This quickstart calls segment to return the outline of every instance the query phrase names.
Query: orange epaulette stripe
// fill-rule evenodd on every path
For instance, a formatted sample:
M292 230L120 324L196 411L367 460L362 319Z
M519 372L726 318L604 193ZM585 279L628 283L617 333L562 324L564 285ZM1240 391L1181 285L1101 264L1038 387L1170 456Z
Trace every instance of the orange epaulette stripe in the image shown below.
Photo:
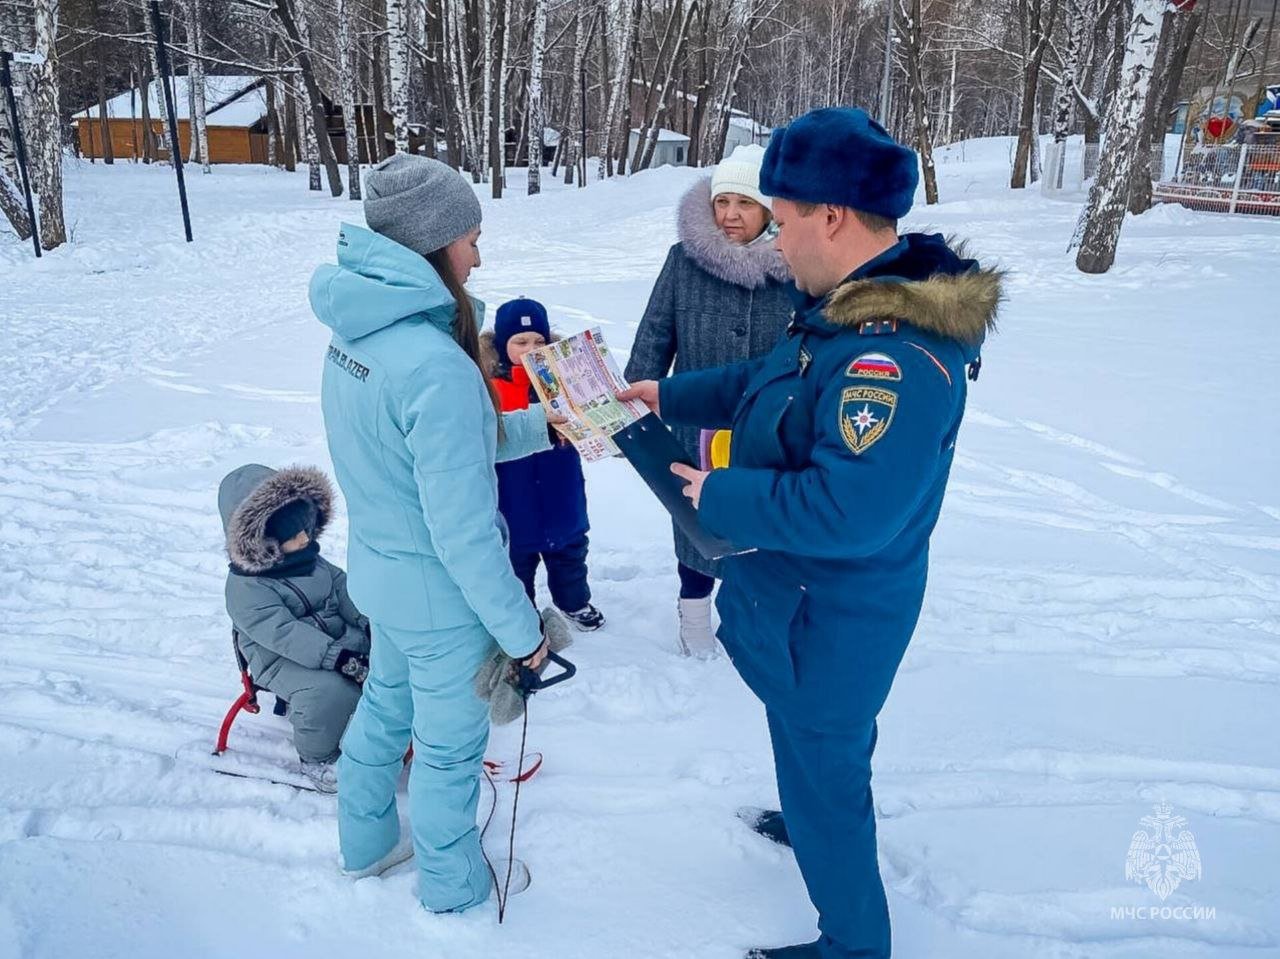
M920 345L910 341L906 341L908 345L912 346L927 356L944 376L949 386L953 385L952 377L946 368L931 351Z

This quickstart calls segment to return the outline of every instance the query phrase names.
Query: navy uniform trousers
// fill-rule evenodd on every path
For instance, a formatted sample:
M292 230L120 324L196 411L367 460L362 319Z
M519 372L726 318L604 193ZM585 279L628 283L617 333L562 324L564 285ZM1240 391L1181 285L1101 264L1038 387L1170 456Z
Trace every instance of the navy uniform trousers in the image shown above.
M877 718L919 617L925 586L929 540L941 507L966 398L965 368L974 361L999 299L999 277L954 254L939 236L911 235L857 271L826 299L801 302L785 340L762 360L671 377L660 384L660 413L671 424L733 429L729 466L706 477L698 509L703 528L751 552L727 558L717 603L721 616L720 638L744 680L766 706L784 818L808 892L819 914L822 959L883 959L890 954L889 912L877 863L871 777Z

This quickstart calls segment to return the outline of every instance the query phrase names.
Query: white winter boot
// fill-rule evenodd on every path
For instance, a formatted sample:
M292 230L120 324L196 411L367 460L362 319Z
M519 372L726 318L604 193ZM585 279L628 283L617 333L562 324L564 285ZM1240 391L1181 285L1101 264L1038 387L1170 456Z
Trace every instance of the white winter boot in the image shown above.
M343 868L343 875L354 880L380 876L397 866L411 859L414 855L414 848L411 836L403 833L397 843L389 853L376 862L367 867L357 870L350 870Z
M303 761L300 767L301 773L312 785L316 791L327 794L336 794L338 787L336 767L334 763L316 763Z
M679 599L680 640L682 652L686 655L707 659L716 657L716 641L712 630L711 615L712 601L710 597L699 599Z

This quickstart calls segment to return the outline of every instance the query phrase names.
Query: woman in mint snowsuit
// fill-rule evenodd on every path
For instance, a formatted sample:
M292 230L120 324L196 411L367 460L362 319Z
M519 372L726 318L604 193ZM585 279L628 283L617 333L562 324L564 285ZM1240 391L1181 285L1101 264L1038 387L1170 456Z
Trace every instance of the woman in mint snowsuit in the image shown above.
M351 597L372 621L373 642L364 694L343 739L338 775L340 845L345 869L370 873L402 855L394 793L412 732L414 759L409 788L413 846L420 874L419 897L432 912L461 911L486 901L492 885L475 824L481 767L489 731L487 705L473 692L477 670L498 645L513 659L539 662L544 653L538 616L511 567L498 518L495 460L516 458L551 447L542 407L501 418L476 361L482 309L462 288L477 260L480 208L474 192L455 170L427 158L396 154L365 176L365 214L371 230L344 224L338 238L338 264L318 267L310 286L311 308L333 334L323 374L322 405L329 448L349 512L348 585Z

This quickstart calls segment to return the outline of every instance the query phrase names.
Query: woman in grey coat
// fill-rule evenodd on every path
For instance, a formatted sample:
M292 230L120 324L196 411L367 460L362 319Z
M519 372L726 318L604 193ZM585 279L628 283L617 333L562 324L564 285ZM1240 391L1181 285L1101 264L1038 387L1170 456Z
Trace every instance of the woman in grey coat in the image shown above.
M368 672L369 622L357 609L347 593L345 572L319 555L318 539L332 514L332 486L320 470L298 467L277 471L254 463L234 470L221 483L218 496L230 565L225 591L226 606L254 681L286 701L303 772L324 792L337 788L332 764L339 754L339 742L360 697L362 684Z
M665 377L673 369L677 373L721 366L766 355L784 334L791 315L790 275L769 231L769 199L759 191L759 172L764 150L757 146L744 146L719 164L713 176L694 185L680 203L677 224L678 241L670 250L637 331L625 375L630 382ZM717 565L703 557L678 529L674 529L675 548L681 585L679 603L681 648L686 654L713 655L715 642L711 627L711 596L718 573ZM676 426L673 431L695 463L701 458L700 430Z

